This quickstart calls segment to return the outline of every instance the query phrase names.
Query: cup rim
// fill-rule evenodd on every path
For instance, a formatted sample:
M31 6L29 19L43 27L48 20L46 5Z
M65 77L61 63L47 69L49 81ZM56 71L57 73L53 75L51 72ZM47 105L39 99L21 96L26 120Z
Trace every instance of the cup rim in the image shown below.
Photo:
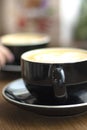
M71 50L80 51L86 53L87 53L87 51L84 49L75 48L71 47L47 47L49 48L44 48L36 49L24 52L21 56L21 59L25 61L34 63L47 64L70 64L83 62L87 61L87 58L81 59L81 60L66 62L58 62L52 63L54 62L50 63L52 62L46 62L36 61L29 59L25 58L27 54L28 55L34 54L34 52L38 52L44 50L54 49L57 50L55 49L59 50L63 49L61 50Z
M51 39L50 36L44 33L30 33L27 32L23 33L16 33L10 34L6 34L0 37L1 41L2 44L8 46L30 46L41 45L48 44L49 43ZM19 37L19 41L17 42L15 42L15 40L9 37L16 36L14 35L33 35L42 36L43 38L39 40L35 40L37 39L30 41L26 41L25 44L22 40L20 43L20 36ZM10 42L9 40L6 41L7 38L10 38ZM18 44L18 42L19 42L19 43Z

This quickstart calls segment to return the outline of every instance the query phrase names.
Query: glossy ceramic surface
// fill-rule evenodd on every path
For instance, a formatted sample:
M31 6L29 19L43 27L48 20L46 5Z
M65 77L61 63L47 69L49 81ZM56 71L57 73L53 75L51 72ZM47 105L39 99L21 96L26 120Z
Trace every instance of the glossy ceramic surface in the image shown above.
M45 62L45 58L43 62L42 62L38 60L34 61L36 60L32 58L32 54L38 55L38 59L40 58L40 54L43 52L45 54L51 50L52 50L55 52L56 50L57 54L59 50L60 51L59 54L61 51L65 52L72 51L72 55L74 51L77 52L82 51L81 53L81 55L83 54L82 52L85 52L87 55L87 51L83 51L80 49L64 48L47 48L43 49L38 49L31 51L25 52L21 57L21 67L22 77L28 90L32 93L31 94L37 98L41 101L46 101L50 100L54 102L55 100L59 102L63 102L64 103L69 95L70 91L68 90L72 89L73 86L76 86L76 89L79 89L77 84L80 84L87 83L87 58L86 58L83 60L77 60L73 62L67 61L69 62L49 62ZM52 53L51 51L50 55ZM74 56L73 60L75 58ZM47 56L46 54L45 56ZM66 56L65 58L67 58ZM27 57L29 58L26 58Z
M56 103L52 103L46 104L43 102L39 102L36 98L32 96L26 88L22 79L17 79L19 80L16 80L8 84L3 88L2 93L5 99L11 103L18 106L19 107L24 109L27 110L38 113L39 114L47 116L71 116L73 115L82 113L87 111L87 84L80 85L79 83L79 91L75 90L71 91L71 93L67 101L64 105L60 104L60 105L55 102Z

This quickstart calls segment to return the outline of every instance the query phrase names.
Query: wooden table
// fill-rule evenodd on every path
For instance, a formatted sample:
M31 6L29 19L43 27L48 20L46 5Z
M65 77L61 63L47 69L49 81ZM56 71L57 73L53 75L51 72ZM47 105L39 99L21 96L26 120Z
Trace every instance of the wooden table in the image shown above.
M18 107L13 105L9 103L3 98L2 94L2 90L5 85L10 82L16 79L21 77L20 73L8 72L0 72L0 130L87 130L87 113L78 116L68 117L67 118L61 117L63 118L55 117L47 117L39 115L35 113L30 112L19 108Z

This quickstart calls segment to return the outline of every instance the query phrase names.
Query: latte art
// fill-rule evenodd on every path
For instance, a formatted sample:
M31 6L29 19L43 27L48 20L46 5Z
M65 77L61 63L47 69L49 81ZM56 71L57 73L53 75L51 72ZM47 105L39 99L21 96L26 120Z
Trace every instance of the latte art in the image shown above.
M81 56L79 59L78 54L79 53L75 53L67 52L68 53L64 53L60 55L59 53L59 55L55 53L56 54L46 54L40 55L36 55L33 57L31 58L35 61L37 61L49 63L51 62L56 63L62 62L60 63L69 62L71 61L72 62L76 60L76 61L81 59ZM83 60L83 57L82 58Z
M63 48L57 48L59 49L54 48L51 48L47 49L40 49L33 51L28 52L23 55L22 56L23 59L34 62L47 63L70 63L82 61L87 59L87 51L86 51L79 49L71 49L67 48L69 49Z

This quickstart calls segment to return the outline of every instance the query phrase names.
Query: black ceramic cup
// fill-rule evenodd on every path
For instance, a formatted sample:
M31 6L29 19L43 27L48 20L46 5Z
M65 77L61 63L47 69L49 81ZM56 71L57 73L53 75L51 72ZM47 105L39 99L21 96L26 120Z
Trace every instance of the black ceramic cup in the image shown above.
M20 58L21 54L29 50L36 49L40 48L47 47L50 42L50 38L49 36L45 34L33 33L14 33L16 34L11 34L5 35L1 37L1 43L5 46L9 48L14 55L15 59L14 63L18 64L19 66L20 62Z
M41 101L49 102L53 102L57 101L62 103L66 102L68 97L70 94L69 90L72 91L73 87L77 87L77 84L82 84L87 82L87 51L85 50L73 48L46 48L42 49L38 49L26 52L21 56L21 64L22 76L25 84L30 93ZM76 88L77 92L79 89L80 88Z

